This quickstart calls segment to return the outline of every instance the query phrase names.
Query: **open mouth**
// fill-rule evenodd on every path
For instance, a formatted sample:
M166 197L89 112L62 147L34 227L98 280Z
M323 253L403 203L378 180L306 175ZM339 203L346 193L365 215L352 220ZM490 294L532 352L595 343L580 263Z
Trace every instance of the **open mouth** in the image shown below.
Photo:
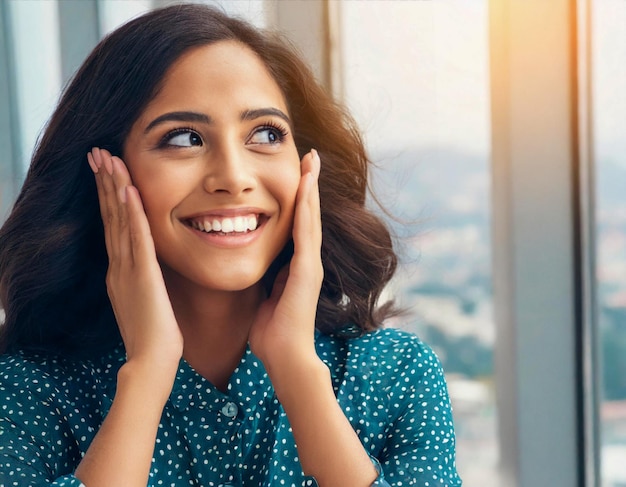
M201 232L222 235L232 235L248 233L254 231L266 221L267 217L261 214L251 214L232 217L198 217L184 221L189 226Z

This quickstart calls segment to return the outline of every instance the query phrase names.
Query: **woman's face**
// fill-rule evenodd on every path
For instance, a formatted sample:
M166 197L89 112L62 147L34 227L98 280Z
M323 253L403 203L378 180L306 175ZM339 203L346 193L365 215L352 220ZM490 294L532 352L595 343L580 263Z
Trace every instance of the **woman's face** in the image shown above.
M233 41L223 41L194 49L183 55L167 72L161 89L132 127L125 143L124 157L133 181L140 193L166 280L178 286L194 285L209 289L225 291L243 290L258 283L291 236L295 197L300 178L300 162L294 141L286 103L280 89L261 60L248 47Z

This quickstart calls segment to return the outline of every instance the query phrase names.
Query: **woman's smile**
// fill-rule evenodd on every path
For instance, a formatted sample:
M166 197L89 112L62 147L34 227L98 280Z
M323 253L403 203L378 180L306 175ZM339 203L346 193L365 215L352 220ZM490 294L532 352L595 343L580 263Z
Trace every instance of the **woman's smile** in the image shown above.
M259 209L247 208L215 211L187 218L183 221L192 231L209 244L226 248L230 247L234 248L247 245L255 240L263 230L264 224L268 221L269 217Z
M213 216L209 215L195 218L188 220L190 226L204 233L212 233L220 235L224 235L246 233L257 230L258 224L258 220L260 215L254 214L240 215L232 217L227 217Z

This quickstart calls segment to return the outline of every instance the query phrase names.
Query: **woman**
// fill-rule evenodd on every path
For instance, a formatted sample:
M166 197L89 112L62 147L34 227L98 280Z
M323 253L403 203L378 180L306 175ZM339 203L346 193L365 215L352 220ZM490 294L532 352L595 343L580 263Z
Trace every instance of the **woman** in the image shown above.
M6 317L2 333L0 392L7 400L0 408L0 484L5 485L107 486L116 485L309 485L336 486L403 485L461 485L454 466L454 432L442 369L432 351L408 333L378 329L392 308L376 304L397 263L388 230L365 206L368 162L359 135L351 121L320 89L308 69L283 42L209 8L196 5L180 5L152 12L119 28L96 47L65 92L36 151L21 194L0 233L0 289Z

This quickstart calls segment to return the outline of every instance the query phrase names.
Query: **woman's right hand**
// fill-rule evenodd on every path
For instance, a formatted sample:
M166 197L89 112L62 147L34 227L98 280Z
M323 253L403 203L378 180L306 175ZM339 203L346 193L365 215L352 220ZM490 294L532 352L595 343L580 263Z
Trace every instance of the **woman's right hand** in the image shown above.
M102 149L94 148L88 155L88 160L95 176L109 262L106 280L108 293L126 349L128 365L133 364L132 368L157 379L174 378L183 350L183 338L175 317L156 255L154 243L138 190L133 185L128 171L123 161Z
M115 396L103 423L76 470L75 475L83 484L95 487L116 485L143 486L147 484L160 420L164 406L171 392L183 347L182 335L175 318L155 251L154 243L140 197L122 160L112 156L108 151L95 148L88 154L88 161L95 175L109 261L106 280L108 292L127 353L127 362L119 370Z

